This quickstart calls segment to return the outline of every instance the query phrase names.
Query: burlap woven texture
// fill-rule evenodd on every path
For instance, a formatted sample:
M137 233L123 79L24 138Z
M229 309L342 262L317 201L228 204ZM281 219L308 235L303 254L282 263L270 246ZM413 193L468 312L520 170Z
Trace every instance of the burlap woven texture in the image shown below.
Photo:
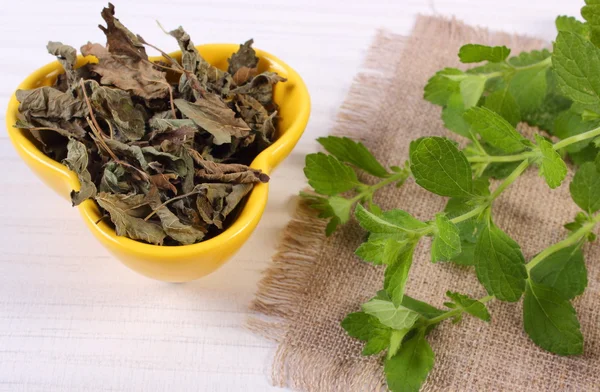
M380 358L360 356L362 344L346 335L339 322L382 287L382 270L362 262L352 254L366 235L353 221L328 239L324 235L324 223L304 206L299 205L294 218L289 224L273 262L260 285L253 308L258 314L249 322L254 329L279 343L272 370L274 384L302 391L378 391L386 388ZM516 53L548 46L540 40L474 28L453 20L421 16L417 20L411 36L406 38L384 32L378 33L365 62L365 69L356 79L338 117L338 124L331 134L348 136L361 140L386 165L402 165L407 158L409 141L422 136L441 135L458 138L445 130L440 119L440 109L423 100L423 89L429 77L444 67L459 66L457 51L462 44L473 43L508 46ZM427 391L600 391L600 245L594 244L585 249L590 284L584 295L575 300L585 340L585 355L576 357L560 357L546 352L534 345L522 330L522 304L490 303L492 322L488 324L468 316L459 324L444 323L430 335L429 340L436 355L435 366L423 388ZM557 190L550 190L532 167L495 202L494 211L495 222L520 244L527 259L567 235L562 225L573 218L577 210L569 195L567 181ZM424 239L417 249L407 288L407 294L440 307L447 289L479 297L486 295L471 269L443 263L433 264L429 261L429 242ZM403 208L421 219L430 219L444 207L445 199L429 193L410 181L400 189L388 188L379 193L376 200L383 209Z

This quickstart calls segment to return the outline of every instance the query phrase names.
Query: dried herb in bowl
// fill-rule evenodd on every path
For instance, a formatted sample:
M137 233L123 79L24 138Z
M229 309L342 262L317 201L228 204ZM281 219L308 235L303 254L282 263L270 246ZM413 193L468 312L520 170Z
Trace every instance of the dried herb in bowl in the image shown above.
M114 15L114 6L110 3L101 14L107 25L100 27L107 37L107 44L87 43L81 47L81 54L96 57L98 61L76 68L77 54L76 49L58 42L50 42L47 47L49 53L57 57L66 72L58 76L53 86L17 91L20 117L15 126L29 131L41 150L50 157L66 165L77 174L82 188L71 193L73 206L93 198L114 224L116 234L153 244L184 245L198 242L221 231L256 183L269 181L267 174L247 166L259 153L271 144L276 134L277 106L273 100L273 85L286 80L273 72L258 73L258 60L250 39L231 55L227 71L216 68L201 57L188 35L181 27L168 33L175 38L182 52L181 61L176 60L127 29ZM149 61L146 46L159 50L165 58L159 62Z

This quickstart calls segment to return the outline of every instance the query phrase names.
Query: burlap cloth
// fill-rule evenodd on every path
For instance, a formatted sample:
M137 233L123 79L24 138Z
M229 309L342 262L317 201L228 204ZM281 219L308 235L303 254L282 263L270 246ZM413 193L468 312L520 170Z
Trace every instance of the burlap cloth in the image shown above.
M300 204L280 243L279 251L261 283L252 307L256 314L250 322L251 326L265 336L279 342L272 369L273 383L303 391L378 391L385 386L380 357L361 357L362 343L347 336L339 324L347 313L358 310L361 304L382 288L382 269L360 261L353 253L366 235L353 221L329 238L324 236L324 222ZM357 77L341 110L333 135L346 135L361 140L386 165L402 165L408 156L409 141L421 136L442 135L458 138L445 130L440 119L440 108L423 100L423 89L429 77L444 67L459 66L457 55L459 47L466 43L509 46L514 53L545 47L549 44L536 39L502 33L493 33L452 20L430 17L418 17L411 36L407 38L383 32L378 33L365 62L365 70ZM443 323L428 338L435 353L435 366L422 390L429 391L600 391L600 265L598 244L593 244L585 248L589 277L589 286L584 295L575 300L585 340L585 355L561 358L535 346L522 329L522 304L493 302L489 305L492 316L491 324L467 316L460 324ZM494 203L494 216L497 224L520 244L527 259L567 235L562 225L573 218L577 210L569 195L567 181L557 190L550 190L534 168L530 170ZM407 288L407 294L441 307L447 290L454 290L478 297L487 294L477 280L473 269L445 263L432 264L429 260L429 243L424 239L417 250ZM430 219L445 207L445 199L427 192L410 181L400 189L389 187L377 194L377 203L385 209L402 208L422 219Z

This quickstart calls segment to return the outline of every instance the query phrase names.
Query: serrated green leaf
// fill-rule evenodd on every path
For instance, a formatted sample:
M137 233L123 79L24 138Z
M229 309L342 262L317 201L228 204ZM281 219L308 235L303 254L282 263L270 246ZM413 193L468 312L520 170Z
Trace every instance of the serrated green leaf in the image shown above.
M341 325L351 337L367 342L363 350L362 354L366 356L376 354L386 349L390 344L390 340L392 333L392 329L384 325L375 317L362 312L355 312L347 315L345 319L341 323Z
M506 88L494 92L487 96L484 105L487 108L498 114L514 127L521 121L521 115L519 107L516 101L508 89Z
M574 355L583 353L583 338L576 312L569 300L563 299L555 290L540 284L528 281L523 306L524 329L533 341L542 348L558 355Z
M600 209L600 171L599 173L594 162L587 162L579 167L570 185L570 190L571 196L576 204L583 210L590 213L594 213Z
M476 44L468 44L461 47L458 54L459 58L462 63L475 63L484 61L497 62L503 62L510 54L511 50L505 46L488 46Z
M530 271L530 276L533 281L553 289L564 299L571 299L583 293L588 283L587 272L583 254L580 243L554 253L544 259Z
M341 161L349 163L377 177L385 177L389 174L386 169L382 166L367 148L361 143L346 137L338 137L331 136L319 138L317 140L325 149L327 151Z
M552 57L553 66L557 77L557 81L560 88L564 95L576 102L587 104L600 104L600 50L589 41L577 34L570 32L559 32L558 36L554 44L554 51Z
M425 228L427 225L404 211L400 210L392 210L384 212L381 216L376 215L366 210L360 203L356 208L355 215L361 226L366 230L372 233L404 233Z
M567 166L559 154L553 149L553 145L542 137L538 135L535 135L542 156L536 162L540 169L540 174L546 181L549 187L553 189L559 186L565 178L567 174Z
M424 99L434 104L442 106L446 105L450 97L454 94L460 92L460 81L454 80L447 77L447 76L452 75L456 76L460 75L464 75L464 72L455 68L446 68L436 73L432 78L430 78L424 90Z
M374 298L362 305L363 311L368 314L375 316L382 324L394 329L402 329L411 328L419 317L419 314L409 309L402 306L396 306L391 301Z
M495 296L502 301L514 302L519 300L525 288L525 281L527 274L524 263L524 257L518 244L505 233L491 222L483 227L478 237L475 250L475 265L478 279L490 294Z
M555 24L558 31L563 31L575 33L585 37L589 37L589 26L573 17L563 15L556 18Z
M371 233L366 241L359 246L355 252L355 254L363 260L378 265L384 264L389 265L395 261L399 251L405 248L409 245L409 239L405 233L389 234L391 233Z
M467 109L476 105L481 97L482 96L487 78L485 76L475 75L469 75L461 81L460 84L460 93L462 96L465 109Z
M393 392L418 392L426 379L434 364L434 354L430 346L425 337L423 332L419 332L414 335L403 343L395 356L385 361L384 370L388 387Z
M443 214L437 213L435 219L436 229L436 233L433 240L431 250L431 257L433 262L442 261L448 261L459 255L461 252L461 244L459 231L458 227L451 222L450 219Z
M483 107L474 107L465 112L464 117L466 121L470 124L473 130L479 134L486 143L507 153L514 153L519 152L525 149L523 142L525 140L516 130L513 126L498 114L487 108Z
M546 49L540 50L534 50L527 52L522 52L517 55L512 57L507 60L512 65L516 67L521 67L530 66L540 62L550 57L552 53Z
M395 248L391 251L396 253L388 256L390 260L394 260L388 266L385 271L384 278L384 289L395 306L401 305L403 299L405 287L408 276L413 259L414 245L404 248Z
M443 108L441 116L445 127L451 131L465 137L470 138L470 125L463 119L465 108L462 96L460 93L455 93L448 98L447 105Z
M307 155L305 165L304 172L310 186L318 193L326 195L334 195L348 191L360 185L355 172L349 167L345 165L333 156L322 153L316 153Z
M600 3L596 0L586 0L586 6L582 7L581 13L583 17L588 23L590 32L589 34L589 38L596 46L600 46Z
M455 292L448 291L446 294L454 303L457 307L470 314L484 321L489 322L491 318L487 308L483 303L469 297L465 295Z
M459 151L456 147L450 140L439 137L429 137L421 139L415 146L410 156L411 171L417 183L422 187L432 192L442 196L457 197L464 197L468 198L473 196L471 167L463 153Z

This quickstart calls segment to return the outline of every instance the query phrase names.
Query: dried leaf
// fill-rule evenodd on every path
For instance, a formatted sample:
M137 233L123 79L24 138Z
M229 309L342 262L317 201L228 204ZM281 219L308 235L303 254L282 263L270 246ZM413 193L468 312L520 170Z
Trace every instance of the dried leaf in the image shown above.
M183 224L175 214L169 210L168 206L161 206L160 198L156 196L151 199L150 204L154 211L156 209L156 215L160 218L162 226L167 235L183 245L193 244L203 239L206 232L190 225Z
M252 69L256 69L258 64L259 60L253 48L251 47L254 41L250 39L240 46L237 52L232 55L228 60L229 65L228 70L230 74L234 75L242 68Z
M237 85L239 86L245 83L249 80L256 76L258 72L257 68L254 68L242 67L237 70L233 76L233 82Z
M75 86L78 79L75 71L75 67L77 59L77 54L76 49L68 45L65 45L60 42L56 42L50 41L47 45L47 49L50 54L56 56L65 71L66 78L66 82L69 88Z
M124 236L137 240L141 240L156 245L162 245L166 234L159 224L148 222L139 217L135 216L135 210L140 207L146 204L145 196L140 194L134 194L126 195L101 192L96 196L96 200L100 206L108 212L112 221L115 225L117 235Z
M235 113L216 95L208 93L204 99L200 99L194 103L191 103L182 99L176 99L174 102L183 115L192 120L199 126L214 136L214 143L218 145L231 142L232 137L243 138L249 134L250 129L244 121L240 118L235 117Z
M85 200L91 198L95 197L97 190L95 185L92 181L90 172L88 170L88 158L87 149L85 145L77 140L71 139L67 145L68 153L67 158L63 162L68 167L77 174L80 184L80 191L71 191L71 197L73 205L78 205Z
M126 172L124 167L114 162L110 162L105 166L99 188L99 192L105 192L118 194L131 192L132 188L128 181L125 180Z
M150 178L151 183L159 189L165 190L169 190L177 196L177 188L170 181L178 178L178 175L174 173L168 173L164 174L160 172L159 174L151 175Z
M195 47L188 33L180 26L180 27L168 33L176 39L182 52L182 65L186 71L190 72L196 76L202 88L211 92L226 95L229 91L232 80L231 76L225 72L210 64L205 60L201 56ZM180 79L179 88L186 98L191 98L190 92L192 88L189 84L188 80L188 76L184 74Z
M16 90L16 99L20 102L19 111L28 121L34 118L50 118L55 119L70 120L75 117L85 118L88 114L88 110L84 101L74 98L71 94L62 92L52 87L46 86L30 90Z
M91 65L91 69L102 76L100 82L105 85L113 85L121 89L126 90L137 96L147 99L163 98L169 95L170 86L165 77L165 73L156 69L153 64L146 60L141 60L130 57L110 53L106 48L99 44L89 43L81 47L82 54L86 56L91 55L98 58L98 64Z
M115 12L113 4L109 3L108 8L104 8L100 14L107 24L107 28L101 25L98 26L105 34L107 38L107 47L110 52L111 53L128 57L138 60L149 60L143 44L138 40L137 36L127 29L118 19L114 17Z
M204 159L197 151L189 150L188 151L194 160L201 168L196 170L196 176L208 181L212 181L224 183L248 183L269 182L269 176L259 170L253 169L245 165L239 164L226 164L211 161Z
M196 200L196 204L199 214L206 223L210 225L215 225L218 229L223 229L223 223L227 217L241 201L246 194L253 188L253 184L239 184L235 185L225 184L203 184Z
M91 103L95 111L107 121L110 121L125 139L129 141L135 141L141 139L145 133L145 120L143 112L136 107L128 93L123 90L101 86L93 81L87 85L90 86L93 92L90 98Z
M235 94L247 94L251 96L261 103L264 106L268 108L272 106L273 87L276 83L288 81L286 79L273 72L263 72L255 77L248 83L242 86L235 88L231 92Z

